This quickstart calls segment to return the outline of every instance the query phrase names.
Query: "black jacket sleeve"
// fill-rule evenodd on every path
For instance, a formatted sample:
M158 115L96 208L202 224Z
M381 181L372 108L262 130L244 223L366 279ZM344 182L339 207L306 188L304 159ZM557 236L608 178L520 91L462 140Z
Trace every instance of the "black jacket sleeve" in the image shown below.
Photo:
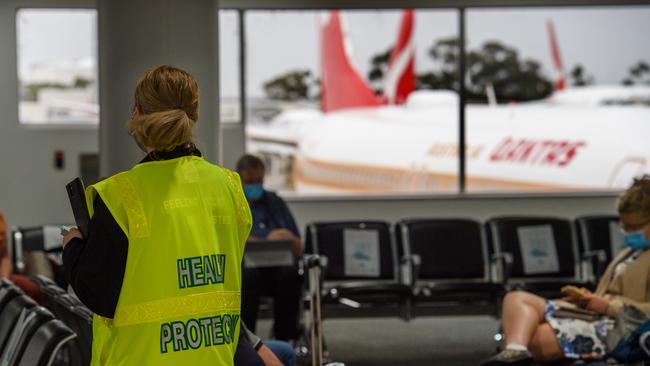
M113 318L120 293L125 272L128 249L128 239L111 214L102 199L98 195L94 201L94 213L89 225L89 237L84 239L75 238L69 242L64 249L63 260L67 280L79 298L92 312L104 317Z

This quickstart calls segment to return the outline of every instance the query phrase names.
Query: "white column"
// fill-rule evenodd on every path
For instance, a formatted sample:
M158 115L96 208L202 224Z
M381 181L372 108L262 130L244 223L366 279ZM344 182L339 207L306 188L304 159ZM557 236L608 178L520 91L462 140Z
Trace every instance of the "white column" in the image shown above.
M101 176L106 176L128 169L138 162L143 156L127 132L125 125L130 116L133 103L133 94L137 80L147 69L160 64L169 64L186 70L196 78L201 92L199 121L196 128L197 145L207 159L213 162L218 162L219 107L218 74L218 13L216 0L99 0L99 52L101 117L99 139Z

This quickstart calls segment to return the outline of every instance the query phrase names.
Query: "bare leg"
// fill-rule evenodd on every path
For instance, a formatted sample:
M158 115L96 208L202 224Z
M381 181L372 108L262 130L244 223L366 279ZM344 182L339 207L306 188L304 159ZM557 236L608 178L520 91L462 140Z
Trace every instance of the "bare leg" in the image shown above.
M533 355L534 359L540 362L546 362L555 361L563 358L563 353L555 334L555 333L551 326L547 323L539 325L532 338L529 345L529 350Z
M502 313L502 324L506 339L506 344L518 344L528 346L539 326L545 321L544 314L546 306L543 298L523 291L515 291L507 293L503 300Z

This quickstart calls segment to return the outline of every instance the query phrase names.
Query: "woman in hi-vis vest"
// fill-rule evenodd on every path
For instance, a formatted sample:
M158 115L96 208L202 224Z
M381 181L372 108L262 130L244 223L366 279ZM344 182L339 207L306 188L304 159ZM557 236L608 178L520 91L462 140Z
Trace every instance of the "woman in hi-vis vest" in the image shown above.
M130 170L115 175L87 188L86 193L91 220L87 239L75 230L64 237L64 265L69 282L79 297L95 314L93 321L92 365L232 365L239 332L241 273L241 259L252 222L250 211L242 190L239 177L234 173L204 160L193 142L192 130L198 119L199 93L196 81L185 71L169 66L158 66L145 73L136 86L132 119L127 127L137 143L148 155Z

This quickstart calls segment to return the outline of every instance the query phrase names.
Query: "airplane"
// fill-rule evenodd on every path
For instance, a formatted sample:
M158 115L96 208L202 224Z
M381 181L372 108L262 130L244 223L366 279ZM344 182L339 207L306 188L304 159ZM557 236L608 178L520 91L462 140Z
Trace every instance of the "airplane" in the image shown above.
M291 170L287 183L298 193L333 194L448 193L458 191L458 95L455 91L433 90L415 90L413 33L414 19L412 10L404 10L397 41L390 58L382 96L377 96L350 61L351 49L339 11L333 11L323 16L321 27L321 65L322 69L321 110L296 110L283 112L267 125L248 125L246 130L250 148L284 164L272 164L277 174L283 169ZM627 187L635 176L650 172L650 150L647 139L650 134L650 88L637 86L591 86L567 88L554 27L549 21L548 27L554 66L557 75L554 94L544 100L506 105L485 105L467 104L466 109L466 188L471 192L518 191L600 191L619 190Z

